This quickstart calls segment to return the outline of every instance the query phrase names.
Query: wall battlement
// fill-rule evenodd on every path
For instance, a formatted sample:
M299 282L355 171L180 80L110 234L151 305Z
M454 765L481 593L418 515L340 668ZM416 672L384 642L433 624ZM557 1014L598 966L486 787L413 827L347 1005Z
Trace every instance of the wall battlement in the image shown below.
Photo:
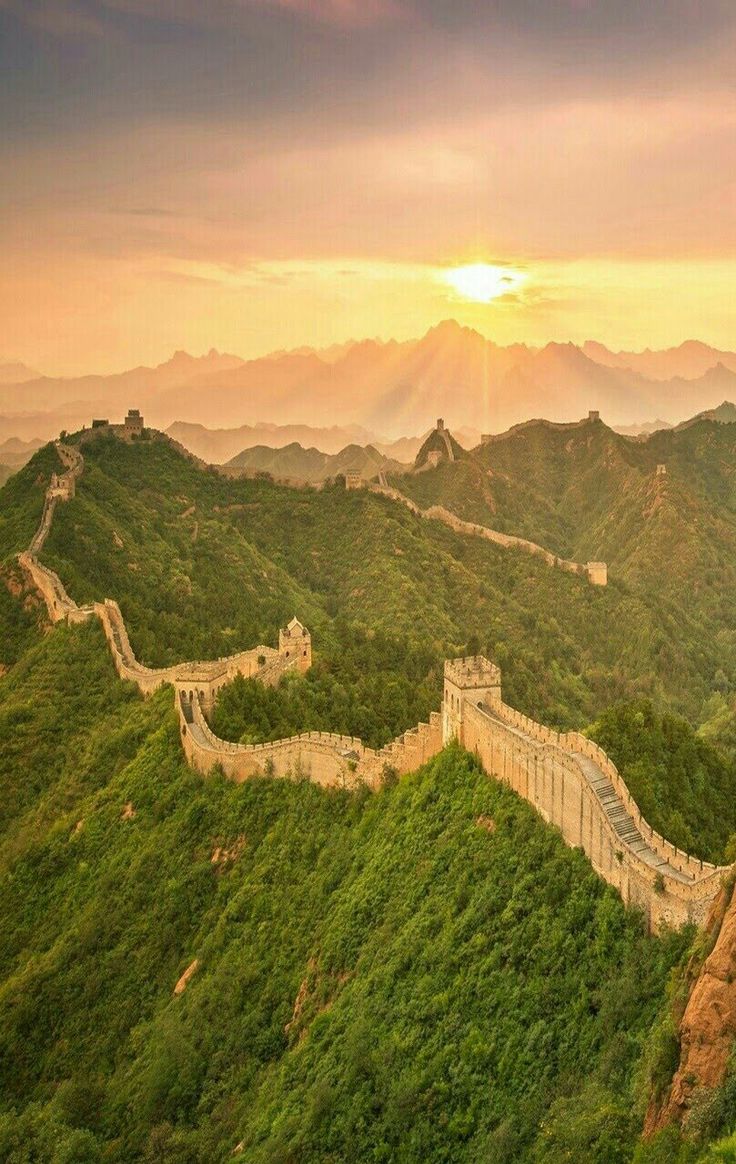
M464 658L446 660L444 666L444 676L447 681L466 691L496 687L500 689L501 675L500 668L482 656L469 656Z
M487 772L507 784L536 807L545 820L559 828L567 844L583 849L598 873L618 890L626 903L642 908L652 930L665 925L679 926L687 922L702 923L728 869L716 867L677 849L648 825L612 760L592 741L578 732L558 733L508 707L500 697L479 701L473 674L479 671L477 660L471 658L467 671L455 663L450 673L462 683L467 672L466 685L459 688L460 706L447 707L448 693L447 678L443 711L443 743L454 737L479 758Z
M611 759L594 743L578 732L558 733L503 704L500 669L482 655L445 661L442 710L377 751L366 747L360 739L316 731L264 744L242 745L218 739L208 725L204 710L212 708L219 688L239 673L273 684L289 669L306 670L311 663L311 636L295 617L279 634L279 650L264 645L221 659L185 662L161 669L147 668L136 659L119 606L112 598L81 608L70 597L56 574L38 561L58 502L73 499L75 482L84 468L80 451L56 443L66 472L55 475L47 491L39 527L19 560L43 597L52 623L99 617L119 676L134 682L145 696L168 683L174 687L183 749L190 764L204 776L218 768L236 782L260 774L312 780L325 786L381 788L389 768L401 775L419 768L453 738L478 756L486 771L533 804L544 819L558 827L567 844L583 849L598 873L619 891L624 901L642 909L651 928L688 922L702 923L728 869L713 866L677 849L648 825Z
M580 563L562 558L540 545L515 535L510 535L480 524L464 520L443 506L433 505L424 510L395 487L382 484L368 483L369 490L383 495L403 504L416 515L429 520L438 520L458 533L482 538L508 549L518 549L543 559L548 565L579 576L586 577L592 585L607 585L607 564L602 562Z

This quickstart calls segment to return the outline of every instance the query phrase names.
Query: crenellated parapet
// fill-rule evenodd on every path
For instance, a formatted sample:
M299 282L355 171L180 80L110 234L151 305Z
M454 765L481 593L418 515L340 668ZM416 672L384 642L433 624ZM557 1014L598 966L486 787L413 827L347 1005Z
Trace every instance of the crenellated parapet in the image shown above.
M415 770L439 752L442 746L441 715L433 712L428 723L420 723L379 750L367 747L360 739L327 732L308 732L275 741L258 744L239 744L219 739L212 731L206 719L200 698L181 691L177 700L183 749L190 764L205 777L218 767L231 779L241 782L252 777L265 775L282 778L307 779L325 786L348 788L365 786L378 791L390 769L401 775Z
M583 849L598 873L619 891L626 902L642 908L652 928L689 922L702 923L728 869L716 867L676 848L648 825L615 765L600 747L578 732L558 733L503 704L498 688L492 686L489 699L478 698L479 682L483 674L500 681L500 672L485 660L456 660L446 671L446 702L448 669L452 678L451 697L460 696L460 706L443 715L445 741L452 733L465 748L476 753L487 772L505 783L530 802L548 822L558 826L567 844Z
M168 683L174 687L183 749L191 765L204 776L221 768L230 779L241 781L258 775L311 780L324 786L381 788L390 770L402 775L420 767L453 738L478 756L486 771L530 802L548 822L559 828L567 844L583 849L597 872L619 891L625 901L642 909L652 928L703 921L728 869L708 864L676 848L648 825L612 760L593 742L577 732L559 733L519 713L503 702L500 669L482 655L445 661L442 710L377 751L365 746L359 739L326 732L310 732L268 743L247 746L216 738L206 719L222 686L240 674L273 685L289 670L304 671L311 665L311 635L295 617L279 634L279 649L263 645L220 659L186 662L163 668L149 668L136 659L119 605L112 599L80 608L67 593L57 575L38 561L58 503L74 497L74 485L84 465L80 452L58 443L57 448L66 472L54 476L47 491L40 524L27 550L18 559L44 598L51 621L75 622L96 616L101 622L118 674L147 695ZM602 563L590 563L589 568L604 568Z
M522 537L511 535L477 523L464 520L442 505L433 505L423 509L395 487L380 482L367 485L370 490L403 504L415 515L430 520L438 520L459 534L482 538L506 549L518 549L540 558L548 565L568 573L587 578L591 585L607 586L607 565L603 562L593 562L581 563L563 558L542 546Z

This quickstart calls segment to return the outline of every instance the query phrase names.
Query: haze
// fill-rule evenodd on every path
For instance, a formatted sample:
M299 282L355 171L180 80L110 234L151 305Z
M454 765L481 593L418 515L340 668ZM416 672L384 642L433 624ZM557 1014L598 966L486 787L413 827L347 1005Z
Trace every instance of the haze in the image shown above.
M240 0L0 0L0 320L0 355L60 376L162 362L174 349L235 351L246 357L307 343L316 346L368 335L406 339L450 316L503 344L595 338L613 348L667 347L694 336L720 348L733 348L732 293L736 271L736 106L732 80L736 16L729 2L499 0L492 4L455 0ZM500 294L467 295L468 279L448 280L448 271L481 265L509 272Z

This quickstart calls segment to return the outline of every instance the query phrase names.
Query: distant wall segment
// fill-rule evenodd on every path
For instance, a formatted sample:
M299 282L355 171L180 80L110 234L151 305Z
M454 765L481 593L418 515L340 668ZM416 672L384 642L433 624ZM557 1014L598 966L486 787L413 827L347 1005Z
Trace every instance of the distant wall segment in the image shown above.
M460 534L479 537L505 548L519 549L543 559L548 565L585 578L593 585L607 586L607 564L603 562L580 563L562 558L536 543L514 535L510 535L483 525L463 520L451 511L440 505L432 505L425 510L394 487L380 484L372 484L368 486L372 492L381 494L403 504L416 515L431 520L438 520Z
M682 852L649 826L611 759L594 743L578 732L558 733L517 712L502 702L500 669L482 656L446 661L442 709L378 751L365 746L361 740L331 733L311 732L265 744L251 745L231 743L215 736L205 718L222 686L238 674L275 684L288 670L306 671L311 664L311 636L295 617L279 634L279 649L263 645L222 659L184 662L164 668L148 668L136 659L119 606L112 598L81 608L71 599L57 575L38 561L58 502L71 500L84 465L80 450L56 443L65 471L52 477L39 526L27 550L19 555L20 564L44 598L51 622L77 622L96 616L101 623L119 676L135 683L145 696L168 683L174 687L183 749L191 765L204 776L219 768L231 779L241 781L260 774L308 780L327 786L380 788L390 770L401 776L423 765L454 737L478 757L487 772L511 787L561 832L568 845L582 848L599 874L619 891L625 902L642 908L652 928L703 921L727 871ZM416 510L413 502L397 497Z

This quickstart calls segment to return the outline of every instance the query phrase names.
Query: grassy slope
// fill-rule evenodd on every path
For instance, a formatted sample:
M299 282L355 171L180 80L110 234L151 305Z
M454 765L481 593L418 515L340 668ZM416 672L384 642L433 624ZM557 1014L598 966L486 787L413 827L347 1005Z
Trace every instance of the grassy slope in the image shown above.
M0 563L5 563L19 552L27 547L39 523L43 508L45 490L49 483L51 473L60 469L60 463L53 445L49 444L38 450L27 464L7 481L0 492Z
M0 995L0 1155L7 1160L117 1160L225 1161L240 1140L252 1161L419 1160L554 1160L573 1134L586 1140L586 1160L628 1160L637 1134L634 1066L662 1000L668 969L682 953L683 941L648 939L618 899L529 807L479 772L467 755L451 749L422 771L374 798L327 792L306 784L254 781L243 786L197 779L183 764L169 692L144 702L115 678L97 625L55 629L0 683L1 759L6 801L0 848L2 952ZM173 998L173 984L195 956L201 964L182 998ZM236 848L233 861L212 863L217 847Z
M113 595L121 602L137 653L151 663L220 654L275 638L278 626L297 611L313 631L316 663L310 675L270 694L236 685L223 695L214 722L226 738L259 740L308 729L339 730L380 746L439 706L443 656L480 649L502 665L506 700L535 717L563 726L584 726L615 701L648 695L660 705L698 717L720 671L719 691L728 670L728 630L713 634L698 604L642 596L615 582L603 591L548 567L521 553L509 553L474 538L460 538L439 523L421 521L387 499L362 492L289 490L265 481L234 482L200 470L165 443L102 441L86 450L86 469L73 502L58 507L46 554L79 601ZM703 818L719 825L695 836L685 826L691 815L689 786L666 788L667 798L647 796L646 774L631 772L632 791L645 801L652 825L704 855L723 851L724 838L736 829L736 803L720 794L732 773L721 765L718 780L702 789ZM0 492L0 513L33 508L39 471L31 464L25 492ZM0 605L10 625L18 608L8 596ZM17 652L26 640L22 632L13 650Z
M532 539L562 555L580 560L603 558L627 581L659 591L677 588L683 580L715 586L723 579L707 578L710 568L732 562L736 531L736 426L702 422L679 432L659 432L643 443L627 440L598 422L571 429L559 429L537 421L481 448L461 462L419 475L396 478L397 486L424 506L441 502L465 518ZM655 479L655 467L662 462L668 467L666 479Z
M333 488L320 492L288 490L265 481L232 482L198 470L163 443L128 445L104 441L86 450L87 468L73 503L59 507L45 555L79 601L113 595L120 601L137 654L151 664L222 654L263 640L273 642L279 625L297 611L312 631L315 648L332 666L342 653L335 619L408 640L432 652L438 666L444 654L481 648L503 663L507 697L522 709L563 725L584 723L614 699L642 693L653 695L696 717L711 690L711 678L723 660L722 645L704 633L698 612L673 602L655 602L614 583L603 592L519 553L510 553L476 539L459 537L438 523L424 522L385 498ZM437 665L433 688L439 693Z

